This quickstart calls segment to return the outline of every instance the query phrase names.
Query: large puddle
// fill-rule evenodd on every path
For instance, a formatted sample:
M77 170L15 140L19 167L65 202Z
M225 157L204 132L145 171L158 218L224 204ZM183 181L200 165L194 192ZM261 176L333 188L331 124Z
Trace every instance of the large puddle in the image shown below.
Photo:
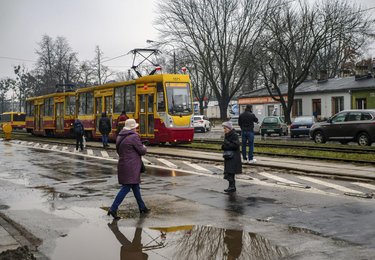
M229 229L216 228L211 226L185 226L163 227L131 227L121 226L121 222L113 221L105 226L84 224L67 235L57 240L57 246L50 259L118 259L122 260L129 259L133 260L142 259L187 259L191 260L212 259L279 259L289 255L288 249L275 244L258 234Z

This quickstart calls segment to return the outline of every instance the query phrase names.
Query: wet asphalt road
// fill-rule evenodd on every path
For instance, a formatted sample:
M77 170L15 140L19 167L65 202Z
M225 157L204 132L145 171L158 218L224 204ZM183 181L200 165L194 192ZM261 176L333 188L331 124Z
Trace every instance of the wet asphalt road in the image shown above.
M294 188L258 185L237 181L238 194L229 195L222 192L227 184L220 176L189 173L149 167L141 185L145 202L153 211L146 217L140 218L134 198L130 193L120 208L121 221L115 222L105 213L118 190L115 162L84 157L78 155L30 148L0 141L0 210L43 241L38 250L49 259L145 259L147 254L148 259L229 259L229 256L241 259L373 259L375 255L375 201L305 192Z

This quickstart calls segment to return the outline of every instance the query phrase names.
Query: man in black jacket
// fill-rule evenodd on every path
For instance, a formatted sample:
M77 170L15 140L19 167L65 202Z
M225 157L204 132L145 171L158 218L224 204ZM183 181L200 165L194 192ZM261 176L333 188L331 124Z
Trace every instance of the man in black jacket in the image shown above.
M245 111L239 116L238 123L241 129L242 141L242 155L243 161L247 161L247 163L255 163L256 159L253 158L254 146L254 123L258 123L258 119L252 112L252 105L247 105ZM246 151L247 143L249 147L248 157L245 155L247 155Z
M108 143L108 136L111 131L111 123L109 118L107 116L105 111L104 113L103 111L102 116L99 121L99 130L102 135L102 137L103 147L106 148L109 146Z

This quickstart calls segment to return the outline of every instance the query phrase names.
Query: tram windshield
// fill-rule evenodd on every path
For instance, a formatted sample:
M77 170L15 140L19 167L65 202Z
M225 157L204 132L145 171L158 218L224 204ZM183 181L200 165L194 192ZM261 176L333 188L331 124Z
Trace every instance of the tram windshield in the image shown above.
M187 83L167 83L166 85L166 89L168 104L168 111L170 115L191 114L192 112L192 105L190 91L190 85Z

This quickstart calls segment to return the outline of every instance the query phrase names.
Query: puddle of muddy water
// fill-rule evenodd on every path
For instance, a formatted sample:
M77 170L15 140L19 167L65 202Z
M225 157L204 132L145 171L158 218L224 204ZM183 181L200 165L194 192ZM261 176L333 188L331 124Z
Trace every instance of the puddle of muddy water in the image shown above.
M132 227L122 226L120 221L114 221L107 224L103 223L98 225L94 225L85 223L65 236L58 239L53 253L50 259L118 259L122 260L127 259L187 259L191 260L198 259L278 259L288 256L289 252L287 248L276 245L258 234L246 232L239 230L223 229L210 226L186 226L164 227Z

